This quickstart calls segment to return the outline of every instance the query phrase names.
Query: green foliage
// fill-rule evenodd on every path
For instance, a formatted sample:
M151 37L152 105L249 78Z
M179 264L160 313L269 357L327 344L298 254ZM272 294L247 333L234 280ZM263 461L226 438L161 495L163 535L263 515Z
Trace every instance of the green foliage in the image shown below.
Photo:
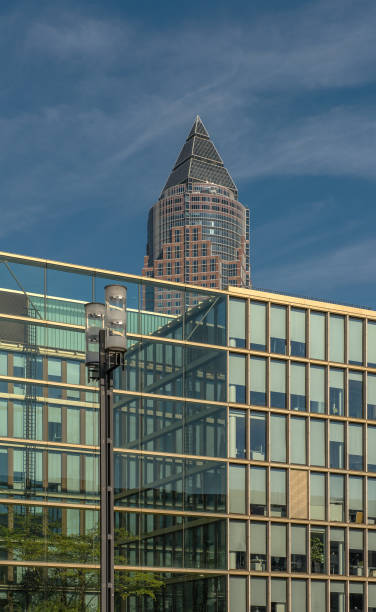
M100 541L98 529L94 528L85 534L64 535L55 531L49 526L42 526L40 517L29 512L22 519L18 517L14 529L0 527L1 547L6 550L10 559L22 561L37 562L44 561L67 564L67 566L48 568L36 565L23 568L22 578L16 583L20 588L9 601L6 609L13 612L24 610L35 612L80 612L96 610L99 590L99 571L84 567L76 568L68 567L72 564L89 565L98 564L100 556ZM163 583L156 574L145 572L116 571L115 576L115 593L124 600L131 595L155 598ZM121 550L131 538L125 529L117 529L116 534L117 550L115 560L116 565L126 565L127 561Z

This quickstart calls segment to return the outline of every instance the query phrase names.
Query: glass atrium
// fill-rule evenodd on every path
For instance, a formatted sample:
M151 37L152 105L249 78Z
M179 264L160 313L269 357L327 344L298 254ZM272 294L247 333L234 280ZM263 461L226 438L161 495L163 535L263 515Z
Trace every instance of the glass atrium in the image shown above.
M125 368L116 372L114 407L115 437L116 608L120 611L295 612L376 612L376 312L362 309L246 289L208 290L148 278L0 253L0 609L35 610L51 598L67 609L98 610L99 583L98 391L87 379L84 362L84 303L103 300L105 284L122 283L128 288L128 349ZM186 310L180 317L149 312L144 309L147 292L157 287L179 293Z

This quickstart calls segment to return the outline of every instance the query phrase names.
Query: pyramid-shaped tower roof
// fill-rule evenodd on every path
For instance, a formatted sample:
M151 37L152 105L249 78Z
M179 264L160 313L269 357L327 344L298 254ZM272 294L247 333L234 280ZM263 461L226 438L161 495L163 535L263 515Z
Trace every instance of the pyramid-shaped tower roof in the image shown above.
M186 141L177 159L173 169L163 189L163 191L169 187L184 183L193 182L205 182L229 188L235 193L235 197L237 197L237 188L234 182L226 168L207 131L199 116L197 115Z

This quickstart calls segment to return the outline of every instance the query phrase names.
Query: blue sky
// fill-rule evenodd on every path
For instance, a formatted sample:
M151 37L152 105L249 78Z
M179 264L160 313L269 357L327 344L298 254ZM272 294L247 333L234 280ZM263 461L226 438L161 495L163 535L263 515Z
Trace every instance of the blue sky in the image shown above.
M239 199L251 208L253 282L256 287L376 307L376 154L376 44L376 3L372 0L276 1L210 1L173 2L96 0L13 2L0 3L0 63L1 203L0 250L137 273L141 271L146 241L146 220L149 207L156 201L195 117L199 113L239 189Z

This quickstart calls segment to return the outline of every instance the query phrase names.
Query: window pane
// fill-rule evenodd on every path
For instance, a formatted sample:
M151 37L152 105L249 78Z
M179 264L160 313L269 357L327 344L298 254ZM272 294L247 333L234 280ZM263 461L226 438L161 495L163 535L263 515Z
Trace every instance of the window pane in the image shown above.
M368 434L368 471L376 472L376 427L368 426L367 430Z
M250 359L250 403L257 406L266 406L266 359L262 358L252 357Z
M271 469L270 474L270 503L271 507L270 510L271 516L280 517L286 516L286 471L282 469Z
M246 523L242 521L229 521L229 555L230 569L246 569L246 544L247 540L246 531Z
M245 300L234 299L230 298L229 303L229 346L238 347L245 347L245 328L246 330L245 322L246 304Z
M364 564L363 541L363 530L359 530L349 529L349 571L350 575L360 576L364 575Z
M73 407L67 407L67 442L79 444L80 442L80 409Z
M325 430L325 421L318 419L311 419L310 424L310 459L311 465L320 466L325 466L325 454L326 443Z
M333 521L343 522L344 518L344 477L340 475L334 474L330 474L330 520Z
M286 571L287 564L286 541L286 525L274 524L272 522L271 527L270 543L271 553L271 571Z
M376 420L376 375L368 374L367 377L367 413L368 419Z
M321 581L311 581L311 612L326 612L326 605L325 582Z
M266 612L267 596L267 583L266 579L262 578L255 578L251 577L251 612Z
M306 580L291 580L291 612L306 612L307 609L306 604Z
M325 520L325 501L326 497L325 492L325 474L311 473L311 519Z
M246 469L244 466L230 465L229 468L229 511L231 512L244 514L245 512L246 477Z
M292 572L307 572L307 556L306 533L306 526L291 525L291 568Z
M251 514L262 515L266 515L267 511L267 470L263 467L250 467L250 510Z
M349 514L349 521L356 523L364 523L363 516L363 478L361 477L349 476L349 498L348 502Z
M245 403L245 370L246 360L244 356L231 354L229 356L229 401L232 402Z
M230 612L246 612L247 609L246 604L246 578L240 577L236 577L230 576Z
M325 330L326 316L324 313L314 312L310 312L310 357L314 359L325 359Z
M285 362L273 360L271 360L270 365L270 399L271 407L278 408L286 408L286 366Z
M297 309L292 308L290 314L290 355L304 357L306 356L306 320L305 316L306 312L305 310Z
M376 367L376 322L368 321L367 326L367 361L369 367Z
M246 414L244 411L236 410L230 410L229 415L229 456L237 458L246 458Z
M362 418L363 414L363 377L362 373L356 372L349 370L349 386L348 413L350 417L358 418Z
M342 370L331 368L330 371L330 387L329 391L330 401L330 414L343 416L344 412L344 371Z
M290 462L297 464L306 464L306 419L304 418L291 417L290 422Z
M330 610L333 612L345 612L346 607L345 588L345 582L332 581L330 584Z
M310 411L316 413L324 413L326 404L325 395L325 368L318 366L310 366Z
M368 533L368 575L374 577L376 576L376 531L369 530ZM375 600L371 603L376 606L376 590L375 590ZM375 585L375 589L376 589L376 583Z
M376 478L368 478L368 524L376 524Z
M286 420L285 416L270 414L270 455L271 461L286 462Z
M330 361L344 363L344 317L336 315L330 315L329 326L330 324L330 336L329 340L330 352Z
M363 470L363 426L359 424L353 424L349 423L349 469L354 470Z
M306 368L304 364L291 363L290 370L290 410L305 411L306 409Z
M345 575L345 534L344 529L337 528L330 528L330 537L331 541L330 546L330 574Z
M251 349L265 351L266 349L266 310L267 304L260 302L250 302L250 329Z
M325 573L326 569L326 529L319 527L311 527L311 569L312 573ZM311 587L314 583L312 580Z
M259 522L255 523L251 522L250 529L250 546L251 552L250 556L251 566L251 570L256 571L265 571L266 569L267 550L266 533L266 523Z
M368 612L376 612L376 584L374 583L369 583L368 586ZM373 574L372 572L372 576L375 576L374 572Z
M283 306L271 305L270 312L270 352L275 353L286 354L286 308Z
M330 437L330 467L338 469L344 469L344 424L333 421L330 421L330 427L329 431Z
M266 457L266 415L263 413L255 412L251 412L250 425L250 443L251 459L264 461Z
M354 319L350 318L349 321L349 364L362 365L363 361L363 323L361 319Z

